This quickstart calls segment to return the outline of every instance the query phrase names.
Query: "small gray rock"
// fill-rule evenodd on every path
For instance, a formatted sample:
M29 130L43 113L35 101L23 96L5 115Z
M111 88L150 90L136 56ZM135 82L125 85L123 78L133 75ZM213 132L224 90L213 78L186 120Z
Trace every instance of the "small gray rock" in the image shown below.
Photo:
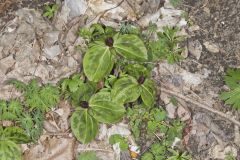
M49 59L52 59L60 54L61 52L59 45L54 45L54 46L47 48L42 49L44 50L45 57Z
M13 55L11 55L7 57L0 60L0 69L2 73L6 73L8 69L14 65L15 61L13 57Z
M208 51L214 53L218 53L220 51L218 45L211 42L204 42L204 45Z
M196 40L194 41L190 41L188 44L188 49L190 53L191 54L196 57L197 60L199 60L201 56L202 50L202 46L200 42L198 41L200 40Z

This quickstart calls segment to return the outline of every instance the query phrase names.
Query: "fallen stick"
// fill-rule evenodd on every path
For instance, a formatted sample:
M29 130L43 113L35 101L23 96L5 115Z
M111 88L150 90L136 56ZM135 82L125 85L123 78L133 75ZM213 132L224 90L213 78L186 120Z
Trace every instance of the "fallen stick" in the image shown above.
M217 110L212 109L212 107L206 104L203 104L193 99L187 97L183 95L170 90L171 89L167 89L162 87L160 88L161 92L163 92L167 94L170 94L185 101L189 102L195 105L200 108L207 110L229 121L230 121L235 124L239 126L240 126L240 122L233 118L232 115L228 115L224 113Z

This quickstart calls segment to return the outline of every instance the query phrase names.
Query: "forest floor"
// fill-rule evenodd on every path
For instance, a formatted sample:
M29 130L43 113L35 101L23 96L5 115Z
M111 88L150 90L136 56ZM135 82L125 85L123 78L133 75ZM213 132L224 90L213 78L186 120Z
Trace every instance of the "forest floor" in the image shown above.
M159 2L152 0L141 1L119 0L106 1L102 0L60 1L50 0L0 0L0 99L10 99L20 95L13 88L5 83L8 79L14 78L26 82L33 78L37 78L43 83L56 83L60 80L82 70L82 53L75 47L83 43L76 34L80 27L87 26L94 23L101 23L119 28L121 22L129 21L143 28L147 27L150 21L157 24L160 31L163 26L177 26L181 28L180 34L186 36L186 40L184 44L185 50L182 54L183 60L176 64L169 64L165 61L159 62L154 69L154 79L158 82L160 95L160 103L165 106L169 118L180 117L186 124L183 136L184 146L193 158L197 160L224 159L227 153L231 152L235 156L236 160L240 160L240 112L225 104L219 98L219 93L227 88L223 79L228 68L240 68L240 0L185 0L173 9L168 0ZM127 124L123 122L109 127L102 125L97 140L87 145L81 144L74 139L69 127L69 118L71 111L68 103L63 101L52 111L47 113L44 125L44 132L37 145L22 145L25 159L44 160L72 160L79 152L91 150L96 151L103 160L114 160L117 154L105 138L110 134L118 133L129 134L130 130ZM51 20L42 16L44 5L56 3L61 6L56 16ZM176 107L168 103L171 96L175 96L180 105Z

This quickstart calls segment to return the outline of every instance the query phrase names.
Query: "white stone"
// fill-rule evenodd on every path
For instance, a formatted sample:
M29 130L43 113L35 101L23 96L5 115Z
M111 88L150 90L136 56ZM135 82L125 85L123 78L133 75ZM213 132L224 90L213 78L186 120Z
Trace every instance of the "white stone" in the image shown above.
M46 45L50 46L54 44L56 41L57 43L59 32L60 31L52 31L50 32L46 32L43 36L44 45Z
M171 103L170 103L166 105L167 116L172 119L176 117L175 114L176 110L176 106L175 106Z
M45 53L46 58L51 59L52 59L60 54L61 52L59 45L57 45L47 48L42 49L44 50L44 55Z
M70 18L71 18L82 15L86 12L88 5L87 7L87 2L84 0L66 0L65 3L70 10Z
M78 64L76 60L72 57L69 57L68 60L68 67L73 68L74 67Z

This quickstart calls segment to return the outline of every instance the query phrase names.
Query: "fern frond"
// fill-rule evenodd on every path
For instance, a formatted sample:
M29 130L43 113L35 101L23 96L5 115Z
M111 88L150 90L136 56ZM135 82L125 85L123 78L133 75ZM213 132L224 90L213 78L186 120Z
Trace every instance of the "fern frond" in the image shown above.
M10 81L9 79L7 83L12 85L15 86L16 89L20 91L21 91L21 92L26 90L27 86L25 83L15 79L11 79Z
M8 127L4 129L3 127L0 127L0 155L1 159L6 160L21 160L21 150L19 145L18 144L22 143L29 142L29 138L25 135L23 130L21 128L15 127Z
M12 141L18 144L30 142L30 138L25 134L24 130L18 127L6 127L4 130L3 127L0 127L0 140L5 141L3 140L7 141L6 140Z
M2 160L21 160L21 155L22 155L20 146L12 141L8 140L1 140L0 138L0 156Z
M21 101L16 100L12 100L8 103L7 101L1 100L0 103L0 120L11 120L15 121L18 120L18 119L21 115L23 111L23 108L20 102Z
M26 133L35 143L37 140L40 136L42 134L43 128L44 114L40 110L36 110L30 113L25 113L21 119L20 120L21 127L25 130Z
M37 80L33 79L35 80L31 80L25 87L23 97L24 95L25 102L26 104L30 109L32 111L36 109L39 109L44 112L49 110L50 108L55 106L59 101L60 97L60 94L58 88L53 86L49 84L44 86L39 86Z

